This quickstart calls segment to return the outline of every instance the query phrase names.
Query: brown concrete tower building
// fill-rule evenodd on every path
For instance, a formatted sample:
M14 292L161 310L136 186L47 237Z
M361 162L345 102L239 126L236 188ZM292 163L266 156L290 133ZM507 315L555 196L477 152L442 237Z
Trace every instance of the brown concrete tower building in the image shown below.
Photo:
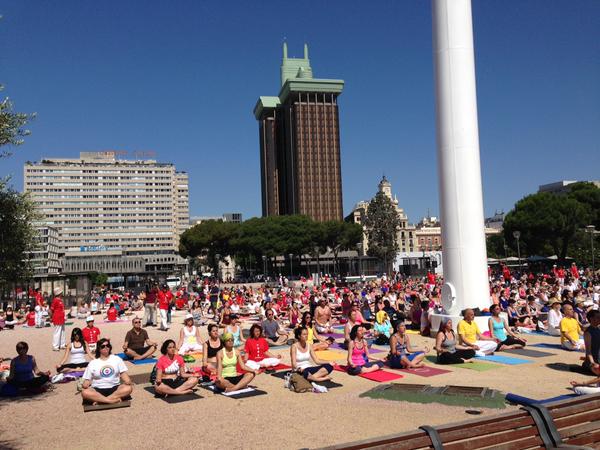
M304 58L287 58L287 43L284 43L280 94L276 97L260 97L254 109L255 116L259 123L260 143L262 204L263 216L297 214L307 215L318 221L339 220L343 219L338 105L337 100L343 89L344 80L314 79L308 56L308 46L304 45Z

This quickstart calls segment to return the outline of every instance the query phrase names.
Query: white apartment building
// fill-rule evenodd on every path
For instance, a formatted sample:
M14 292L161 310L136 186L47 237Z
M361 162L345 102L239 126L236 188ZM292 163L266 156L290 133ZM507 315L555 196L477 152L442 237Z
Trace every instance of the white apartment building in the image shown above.
M24 164L24 189L31 194L39 212L44 216L45 225L57 228L60 233L60 251L67 258L92 258L96 256L143 257L146 263L146 272L167 271L184 262L177 254L180 234L189 226L189 200L188 177L186 173L177 172L173 164L158 163L154 160L123 160L116 157L126 152L80 152L80 159L45 159L39 162Z

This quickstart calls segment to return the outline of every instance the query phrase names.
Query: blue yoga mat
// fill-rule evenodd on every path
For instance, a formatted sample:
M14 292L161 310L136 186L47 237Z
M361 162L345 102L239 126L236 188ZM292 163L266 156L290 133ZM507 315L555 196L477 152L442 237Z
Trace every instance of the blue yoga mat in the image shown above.
M539 344L533 344L530 346L535 347L548 348L562 350L567 350L559 344L541 343L537 343Z
M511 357L500 355L487 355L484 357L476 357L476 359L504 364L511 365L515 365L531 363L534 361L529 360Z
M549 398L547 399L539 400L533 399L515 394L509 393L505 397L507 401L512 403L524 405L528 405L536 403L548 403L568 399L578 396L575 394L567 394Z
M123 353L117 353L116 355L125 361L129 362L135 365L152 364L156 363L158 359L154 358L150 358L138 360L133 360Z

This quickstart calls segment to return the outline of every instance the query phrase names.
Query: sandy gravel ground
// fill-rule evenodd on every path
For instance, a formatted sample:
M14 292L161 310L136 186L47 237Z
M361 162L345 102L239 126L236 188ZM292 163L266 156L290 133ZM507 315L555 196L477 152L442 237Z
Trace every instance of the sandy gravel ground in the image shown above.
M169 404L155 398L139 384L134 388L132 407L106 411L83 413L80 396L76 394L75 383L59 384L55 390L36 398L17 400L0 400L0 448L97 449L141 448L146 446L168 448L182 447L239 449L244 448L280 449L316 447L410 430L425 424L434 425L470 419L464 407L453 407L436 404L416 404L359 398L360 394L378 385L371 381L333 371L334 380L344 385L325 394L297 394L285 389L282 380L262 373L252 383L269 395L237 400L228 398L200 389L203 399L177 404ZM530 358L534 363L515 366L499 365L498 369L484 372L455 368L450 373L428 378L409 374L397 382L441 385L485 386L534 398L546 398L568 393L569 380L586 378L581 375L556 370L544 366L552 362L579 363L580 354L558 350L538 349L555 354L544 358ZM15 356L15 343L21 339L28 342L41 370L53 369L60 360L61 353L51 351L51 328L31 329L18 327L15 331L0 331L0 357ZM98 325L103 336L111 338L115 347L119 349L130 323L104 324L99 321ZM168 337L176 339L180 330L183 312L175 312L170 332L148 328L150 338L161 342ZM528 334L528 342L558 342L558 338ZM128 363L130 374L150 372L152 365L134 366ZM412 335L413 345L427 344L431 349L434 340ZM483 409L484 416L508 410ZM289 362L289 351L280 351L285 355L284 362ZM83 321L76 320L74 326L84 327Z

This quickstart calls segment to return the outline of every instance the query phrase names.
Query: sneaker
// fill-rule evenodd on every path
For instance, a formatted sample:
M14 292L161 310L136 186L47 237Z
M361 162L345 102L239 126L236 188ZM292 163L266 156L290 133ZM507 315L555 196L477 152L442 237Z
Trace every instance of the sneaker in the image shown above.
M324 386L319 385L314 382L312 382L313 390L314 393L327 393L328 391L328 389Z

